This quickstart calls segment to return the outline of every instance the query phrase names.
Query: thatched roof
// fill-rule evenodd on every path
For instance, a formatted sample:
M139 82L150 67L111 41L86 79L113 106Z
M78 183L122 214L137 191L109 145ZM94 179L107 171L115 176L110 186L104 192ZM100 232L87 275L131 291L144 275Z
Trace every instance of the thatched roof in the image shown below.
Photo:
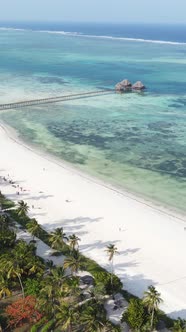
M136 83L132 85L132 89L138 90L142 90L146 88L145 87L141 81L137 81Z
M116 83L115 89L118 91L123 91L131 88L132 86L131 82L128 80L126 79L122 81L117 84Z
M127 79L126 79L122 81L121 84L126 87L131 87L132 86L131 82Z
M121 83L117 83L115 87L116 90L121 91L124 89L123 85Z

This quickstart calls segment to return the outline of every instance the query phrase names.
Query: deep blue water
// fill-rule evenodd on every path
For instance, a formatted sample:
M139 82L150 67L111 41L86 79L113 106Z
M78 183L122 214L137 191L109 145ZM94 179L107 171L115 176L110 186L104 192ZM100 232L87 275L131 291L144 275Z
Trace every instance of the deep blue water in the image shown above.
M130 24L98 23L74 23L46 22L0 22L0 27L8 27L25 29L36 30L56 31L75 32L82 34L88 35L107 36L128 38L145 39L149 40L170 41L175 42L186 43L186 25L180 24L141 24Z

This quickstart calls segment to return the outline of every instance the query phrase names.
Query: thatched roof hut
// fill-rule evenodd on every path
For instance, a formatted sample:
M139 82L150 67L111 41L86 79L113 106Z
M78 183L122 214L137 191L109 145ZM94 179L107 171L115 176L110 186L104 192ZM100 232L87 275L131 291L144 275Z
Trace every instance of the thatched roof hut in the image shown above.
M132 89L137 90L141 90L145 89L145 87L141 81L137 81L136 83L132 85Z
M127 88L132 86L131 82L127 79L124 80L120 83L125 87Z
M132 85L130 81L126 79L122 81L117 84L116 83L115 90L118 91L125 91L131 89Z

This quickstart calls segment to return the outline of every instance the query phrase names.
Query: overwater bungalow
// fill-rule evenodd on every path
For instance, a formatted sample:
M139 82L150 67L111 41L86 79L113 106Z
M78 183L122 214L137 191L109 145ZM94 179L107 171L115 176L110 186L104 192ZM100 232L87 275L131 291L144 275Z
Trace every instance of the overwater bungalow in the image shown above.
M145 89L145 88L144 84L140 81L138 81L132 85L130 81L126 79L116 84L115 89L118 92L124 92L129 91L136 90L140 91Z

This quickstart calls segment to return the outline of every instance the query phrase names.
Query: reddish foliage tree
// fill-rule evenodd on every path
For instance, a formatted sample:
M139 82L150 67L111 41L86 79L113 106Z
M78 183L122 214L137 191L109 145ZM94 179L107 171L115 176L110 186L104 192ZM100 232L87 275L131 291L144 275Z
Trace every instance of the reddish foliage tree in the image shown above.
M19 299L19 300L8 306L7 307L5 311L9 318L9 324L10 326L14 326L21 325L27 322L32 323L34 323L40 320L42 316L36 309L36 298L33 296L27 296L27 297Z

